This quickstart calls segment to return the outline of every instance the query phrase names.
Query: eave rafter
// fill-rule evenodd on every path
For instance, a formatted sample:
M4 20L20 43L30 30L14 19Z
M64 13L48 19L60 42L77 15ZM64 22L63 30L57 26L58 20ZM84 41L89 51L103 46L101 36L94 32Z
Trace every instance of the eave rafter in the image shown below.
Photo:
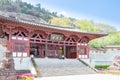
M21 27L25 29L26 31L23 30L24 29L20 29L22 30L25 32L30 35L33 31L37 30L42 31L44 31L46 36L46 38L47 40L50 34L56 32L54 33L59 33L64 34L65 38L64 37L65 40L70 37L74 38L76 42L77 41L79 41L79 40L84 38L82 37L88 37L86 38L87 42L88 42L93 39L98 38L104 36L108 35L107 34L103 34L93 33L83 32L66 29L53 28L53 25L52 28L48 25L41 24L43 25L28 23L22 22L18 20L17 22L17 20L13 20L9 19L0 18L0 24L1 24L6 28L3 28L3 32L4 31L8 33L10 33L11 29L13 33L14 31L15 33L15 28L16 30L17 31L16 27L17 29L17 27ZM75 36L70 36L73 35Z

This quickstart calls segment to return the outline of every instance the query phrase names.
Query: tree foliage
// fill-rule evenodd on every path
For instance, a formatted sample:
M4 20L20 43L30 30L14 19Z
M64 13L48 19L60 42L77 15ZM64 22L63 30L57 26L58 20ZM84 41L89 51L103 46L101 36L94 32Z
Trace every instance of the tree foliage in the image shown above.
M12 1L10 0L0 0L0 5L4 6L5 5L10 5Z
M94 23L91 19L91 21L85 20L79 20L75 21L76 28L77 27L82 30L93 32L96 32L100 30L96 28L94 28Z
M104 47L106 45L120 45L120 31L116 32L113 32L108 34L108 36L96 39L93 40L89 42L89 45L93 47Z
M57 25L66 27L70 27L72 25L72 21L68 18L63 17L61 18L54 17L48 22L53 25Z
M115 32L116 30L115 26L107 25L109 24L99 23L94 23L94 27L97 28L98 28L102 31L110 33L108 32Z

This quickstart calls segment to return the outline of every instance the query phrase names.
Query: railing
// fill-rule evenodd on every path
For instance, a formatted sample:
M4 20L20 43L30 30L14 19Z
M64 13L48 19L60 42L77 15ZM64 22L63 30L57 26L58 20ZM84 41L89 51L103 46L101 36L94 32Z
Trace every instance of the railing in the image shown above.
M30 42L33 43L41 43L45 44L46 41L48 41L48 44L53 44L64 45L65 42L65 45L73 46L76 45L76 42L72 42L62 41L54 41L42 39L34 38L30 38Z
M48 50L48 53L50 53L46 56L51 57L57 57L58 55L56 51L57 50Z

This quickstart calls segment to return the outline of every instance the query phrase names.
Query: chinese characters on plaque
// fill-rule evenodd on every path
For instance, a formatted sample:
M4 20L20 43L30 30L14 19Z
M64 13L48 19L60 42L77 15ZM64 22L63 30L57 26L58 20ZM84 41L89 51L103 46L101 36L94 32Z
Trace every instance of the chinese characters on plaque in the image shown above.
M57 34L51 34L50 39L50 40L57 41L62 41L63 39L63 35Z

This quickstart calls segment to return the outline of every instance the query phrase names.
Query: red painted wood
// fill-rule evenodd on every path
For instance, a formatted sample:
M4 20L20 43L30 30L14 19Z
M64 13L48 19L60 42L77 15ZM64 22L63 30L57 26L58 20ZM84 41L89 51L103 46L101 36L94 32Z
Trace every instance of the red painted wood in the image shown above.
M15 45L15 42L19 42L20 43L25 41L23 40L14 40L12 39L13 33L17 39L18 39L21 34L22 38L22 39L27 38L28 38L28 41L26 41L25 46L27 47L26 52L28 53L27 56L30 56L30 48L31 44L37 45L39 46L43 45L45 46L47 40L48 42L48 46L50 46L49 48L51 51L51 48L56 49L52 52L55 53L55 50L57 54L58 53L58 47L60 47L61 46L63 47L65 42L66 48L66 54L67 52L66 57L69 58L74 58L78 57L78 50L82 48L85 48L85 53L83 53L89 55L89 49L86 45L86 47L81 45L77 45L77 43L87 43L91 40L95 38L104 36L107 34L95 34L82 32L78 32L72 31L61 29L46 27L46 25L35 25L21 22L7 19L3 18L0 18L0 25L4 26L3 28L3 32L7 33L8 35L9 33L9 40L7 44L8 45L8 49L11 51L13 51L13 47L11 47ZM52 34L58 34L63 35L63 40L61 41L54 41L50 40L50 35ZM43 57L45 48L43 49L44 48L40 49L39 50L38 52L42 54L37 54L42 57ZM69 52L69 48L73 48L71 47L75 47L75 52ZM62 52L64 52L63 49ZM59 46L57 47L55 46ZM23 33L25 34L22 34Z

